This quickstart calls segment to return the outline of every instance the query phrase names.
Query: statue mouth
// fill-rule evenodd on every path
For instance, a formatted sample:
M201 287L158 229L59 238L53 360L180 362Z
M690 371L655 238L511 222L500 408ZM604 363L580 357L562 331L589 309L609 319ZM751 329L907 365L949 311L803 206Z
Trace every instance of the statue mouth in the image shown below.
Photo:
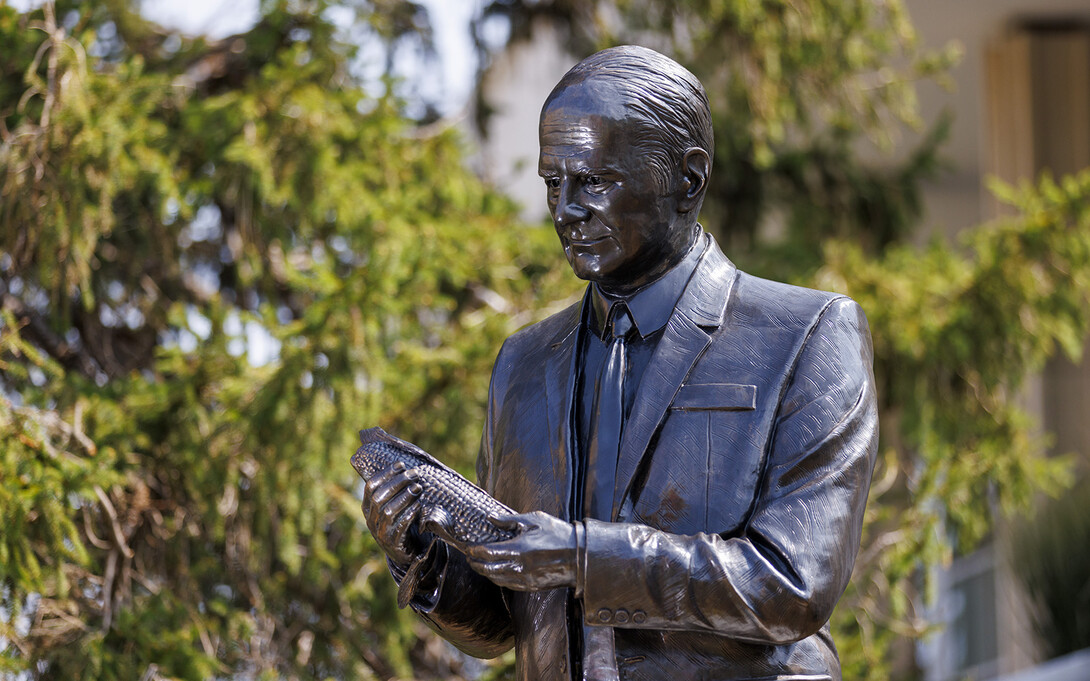
M587 229L576 229L563 236L564 243L570 246L583 248L594 247L614 238L615 235L608 230L604 230L600 233L595 233L595 230Z
M568 238L568 243L573 246L586 247L597 245L611 238L609 235L605 236L593 238L573 239Z

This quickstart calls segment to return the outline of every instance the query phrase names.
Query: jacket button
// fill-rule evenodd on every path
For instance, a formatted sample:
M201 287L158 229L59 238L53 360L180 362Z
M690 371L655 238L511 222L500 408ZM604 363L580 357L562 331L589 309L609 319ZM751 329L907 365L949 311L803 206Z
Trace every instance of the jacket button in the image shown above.
M627 610L623 609L618 609L615 613L614 619L616 623L621 624L627 623L629 620L629 614Z
M637 610L632 614L632 619L633 623L638 624L643 624L646 620L646 613L641 610Z
M613 614L611 610L607 608L601 608L597 613L598 620L601 622L606 623L610 622L613 616Z

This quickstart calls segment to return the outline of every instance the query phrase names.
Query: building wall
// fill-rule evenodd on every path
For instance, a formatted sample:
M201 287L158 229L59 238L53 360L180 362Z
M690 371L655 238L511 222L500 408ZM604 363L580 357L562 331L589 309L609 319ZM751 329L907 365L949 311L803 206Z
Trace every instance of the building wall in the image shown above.
M951 234L995 215L985 185L986 176L997 171L992 165L993 144L990 138L989 109L986 74L988 48L1024 21L1070 23L1090 21L1090 0L904 0L924 45L942 46L956 40L963 48L963 57L950 73L954 86L950 91L930 81L921 83L919 89L920 111L925 120L935 120L945 109L955 114L950 136L942 151L951 169L925 186L925 216L922 228L925 233L939 231Z
M478 139L482 177L521 203L523 220L535 222L544 220L548 217L543 180L537 174L538 150L538 121L541 107L553 87L578 59L565 53L555 26L545 21L538 21L533 27L531 40L513 45L495 59L484 78L481 87L489 110L487 138Z
M953 4L932 0L905 0L924 42L935 46L956 38L964 47L964 58L952 73L957 88L949 92L925 83L920 92L922 113L930 119L946 107L956 116L945 153L953 165L951 176L944 176L925 188L926 213L923 234L942 232L951 235L970 225L1002 215L1004 210L986 188L987 178L994 175L1008 182L1034 177L1046 170L1058 176L1090 165L1090 0L964 0ZM991 544L970 555L959 557L940 577L939 613L946 615L948 627L920 646L919 660L929 681L990 678L1028 668L1041 658L1026 613L1028 606L1007 562L1018 550L1000 528ZM1077 365L1062 358L1052 360L1039 376L1029 377L1023 398L1025 406L1040 419L1044 430L1052 434L1056 452L1090 452L1090 361Z

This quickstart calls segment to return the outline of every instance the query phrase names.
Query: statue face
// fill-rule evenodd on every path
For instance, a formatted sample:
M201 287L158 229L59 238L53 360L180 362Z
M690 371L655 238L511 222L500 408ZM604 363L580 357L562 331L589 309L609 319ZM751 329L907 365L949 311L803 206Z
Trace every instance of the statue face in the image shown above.
M609 290L630 291L660 277L685 255L693 234L692 226L682 219L675 191L663 193L642 150L635 145L637 127L611 89L579 82L558 93L546 105L541 117L539 172L546 182L549 210L569 264L579 278L596 282Z

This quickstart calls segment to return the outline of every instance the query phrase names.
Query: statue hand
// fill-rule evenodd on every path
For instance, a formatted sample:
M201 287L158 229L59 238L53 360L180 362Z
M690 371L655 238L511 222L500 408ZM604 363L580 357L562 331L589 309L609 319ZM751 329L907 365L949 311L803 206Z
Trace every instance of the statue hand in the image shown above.
M417 498L421 491L420 484L414 481L414 472L406 469L403 463L399 462L382 473L369 479L365 484L362 507L368 528L378 544L396 564L408 566L425 548L418 539L416 523L422 510Z
M518 533L514 538L467 548L466 555L469 565L476 571L500 586L515 590L530 591L575 586L577 547L575 529L573 525L543 512L536 512L491 518L496 526Z

